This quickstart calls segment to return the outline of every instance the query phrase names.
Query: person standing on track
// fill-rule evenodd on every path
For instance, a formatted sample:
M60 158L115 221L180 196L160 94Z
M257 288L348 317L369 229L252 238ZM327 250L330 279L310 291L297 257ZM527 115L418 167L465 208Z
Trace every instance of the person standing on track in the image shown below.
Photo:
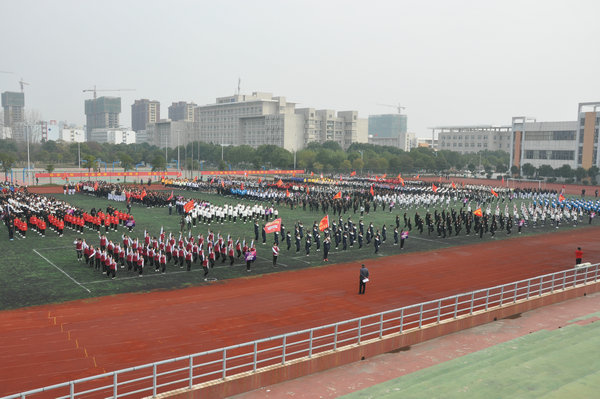
M361 266L359 277L359 295L361 294L365 294L366 284L369 280L369 271L365 266L363 263Z
M582 260L583 252L581 249L581 247L578 247L576 251L575 250L576 265L578 265L582 263Z

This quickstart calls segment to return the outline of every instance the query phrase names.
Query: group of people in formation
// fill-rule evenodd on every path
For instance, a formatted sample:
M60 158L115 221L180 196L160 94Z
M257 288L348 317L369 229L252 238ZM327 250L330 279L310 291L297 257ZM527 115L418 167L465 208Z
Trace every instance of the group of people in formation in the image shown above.
M249 244L244 240L238 239L234 242L231 236L224 237L221 233L208 230L206 237L201 233L195 238L191 233L187 237L181 234L176 238L172 233L166 234L162 228L158 236L151 236L146 230L142 239L123 234L120 241L114 241L108 238L105 234L99 233L96 245L89 243L83 238L77 238L74 243L78 262L84 262L88 267L100 272L115 280L117 270L122 269L142 277L145 270L153 270L165 274L168 265L191 271L194 264L200 263L204 273L204 278L208 279L209 271L219 262L223 264L227 263L232 267L237 259L245 262L247 271L251 271L251 265L256 259L256 249L253 241Z

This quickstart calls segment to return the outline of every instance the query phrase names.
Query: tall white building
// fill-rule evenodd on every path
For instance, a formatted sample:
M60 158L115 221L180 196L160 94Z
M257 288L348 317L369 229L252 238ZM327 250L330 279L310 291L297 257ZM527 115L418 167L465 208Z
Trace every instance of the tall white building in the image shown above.
M506 152L510 152L511 144L511 126L475 125L473 126L454 126L438 127L432 128L434 137L437 132L437 150L447 150L463 153L475 153L486 150L493 151L501 150Z
M84 128L72 128L74 127L68 128L64 127L60 132L59 136L59 140L71 143L73 142L77 142L81 143L86 141L86 134Z

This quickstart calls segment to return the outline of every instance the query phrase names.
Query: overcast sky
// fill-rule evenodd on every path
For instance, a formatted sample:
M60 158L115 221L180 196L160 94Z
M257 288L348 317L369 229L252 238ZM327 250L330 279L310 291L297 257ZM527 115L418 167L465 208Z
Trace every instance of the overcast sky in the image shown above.
M81 90L97 85L98 89L133 88L136 92L98 93L122 96L121 124L129 127L133 100L147 97L161 102L161 117L166 118L172 101L191 101L201 104L213 103L216 97L233 95L240 76L242 93L264 91L283 96L298 106L359 111L359 116L397 112L378 103L407 106L408 129L422 137L430 136L429 126L473 124L510 124L512 116L527 115L542 120L576 120L577 102L600 100L600 1L523 1L332 1L238 0L218 1L164 1L0 0L0 71L11 71L15 74L0 73L0 91L17 91L20 77L32 85L26 87L26 108L38 110L44 119L84 124L84 100L93 96Z

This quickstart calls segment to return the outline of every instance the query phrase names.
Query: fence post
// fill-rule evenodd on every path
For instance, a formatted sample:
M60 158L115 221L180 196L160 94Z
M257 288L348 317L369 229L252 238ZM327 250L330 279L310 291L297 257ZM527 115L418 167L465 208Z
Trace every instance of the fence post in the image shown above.
M452 318L456 319L457 318L458 306L459 297L458 294L455 298L455 304L454 313L454 317Z
M419 328L423 327L422 326L423 318L423 305L421 302L419 313Z
M255 340L254 345L253 363L253 372L256 372L257 364L257 343Z
M565 290L566 288L566 271L563 271L563 284L562 289Z
M157 391L157 384L156 382L157 378L156 374L157 365L155 364L153 364L153 397L156 397Z
M189 388L191 389L193 385L193 356L190 355L189 360Z
M584 279L584 285L587 285L587 283L588 269L586 266L585 270Z
M361 342L362 324L362 319L361 317L358 321L358 328L357 332L358 336L358 344L362 343Z
M403 331L404 315L404 308L405 310L404 306L401 310L400 321L400 331L398 332L402 333Z
M577 270L575 269L573 269L573 286L574 288L577 284Z
M74 383L72 380L70 383L70 398L73 399L74 397ZM23 395L22 397L24 398L25 396Z
M555 282L555 278L556 274L554 272L552 275L551 289L551 293L555 292L554 291Z
M470 315L474 314L473 313L474 304L474 300L475 292L473 291L471 295L470 311Z
M595 274L594 281L597 282L598 274L598 270L600 266L600 265L597 264L595 270Z
M379 338L382 339L383 331L383 313L381 313L380 316L380 325L379 334Z
M222 363L222 379L225 380L226 378L226 355L227 349L225 348L223 348Z
M486 297L485 308L486 312L488 310L489 298L490 293L490 289L488 288L486 292Z
M513 303L516 303L518 290L518 284L519 283L515 282L514 295Z
M286 347L287 335L285 335L283 336L282 349L282 365L285 365L286 355Z
M539 296L542 296L543 290L543 277L544 276L540 277L540 285Z
M338 323L335 324L334 333L334 347L333 349L334 351L337 350L338 331Z
M313 341L313 329L310 330L309 341L309 353L308 357L310 358L312 357Z
M118 398L117 385L118 383L117 378L118 372L114 372L113 377L113 398Z
M438 300L438 308L437 321L438 325L440 323L441 313L441 309L442 303L441 305L441 300L442 299Z
M499 306L502 307L503 303L504 286L503 284L501 287L500 297L500 301Z
M527 292L526 299L528 300L530 297L530 290L531 284L531 280L530 278L527 282Z

